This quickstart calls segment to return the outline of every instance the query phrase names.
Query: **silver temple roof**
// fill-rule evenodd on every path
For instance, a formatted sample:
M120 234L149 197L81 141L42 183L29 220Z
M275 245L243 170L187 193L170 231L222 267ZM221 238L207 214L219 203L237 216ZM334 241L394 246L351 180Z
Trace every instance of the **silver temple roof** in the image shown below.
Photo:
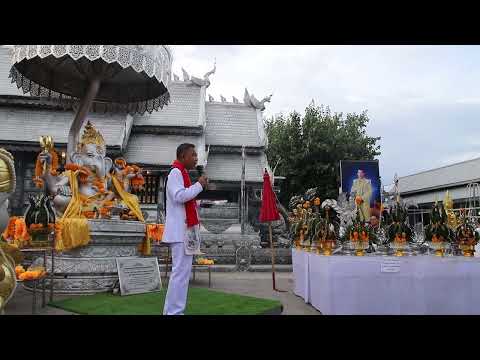
M13 141L11 142L31 143L38 146L39 137L43 135L50 135L56 144L66 144L68 136L68 131L74 116L73 112L67 111L59 111L5 107L0 107L0 140L3 142ZM121 148L124 142L125 137L128 133L127 116L123 115L107 115L90 114L89 119L96 129L100 131L104 138L107 146Z
M399 189L402 195L403 194L413 193L423 191L432 191L436 189L460 186L465 185L473 181L480 181L480 158L476 158L474 159L442 167L399 178Z
M194 127L200 125L200 120L201 91L200 87L192 85L189 86L182 82L171 82L169 89L171 100L169 104L161 110L142 116L135 116L135 125L166 126L177 126Z

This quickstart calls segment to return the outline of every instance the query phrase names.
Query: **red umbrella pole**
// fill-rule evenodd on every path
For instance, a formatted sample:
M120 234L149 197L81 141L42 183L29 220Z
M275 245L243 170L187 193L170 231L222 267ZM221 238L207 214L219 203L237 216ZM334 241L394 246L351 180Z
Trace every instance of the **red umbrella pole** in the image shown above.
M272 267L272 278L273 290L278 290L276 289L275 278L275 255L273 241L272 230L272 226L270 221L269 223L269 235L271 246Z
M275 252L273 243L272 226L270 221L269 224L269 234L271 246L272 260L272 278L273 290L277 291L278 292L288 292L285 290L280 290L276 288L275 271Z

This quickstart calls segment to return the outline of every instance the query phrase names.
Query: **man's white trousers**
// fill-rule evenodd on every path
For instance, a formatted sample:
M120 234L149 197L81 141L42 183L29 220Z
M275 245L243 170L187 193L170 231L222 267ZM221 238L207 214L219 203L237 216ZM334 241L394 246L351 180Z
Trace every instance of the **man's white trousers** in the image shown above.
M172 256L172 270L169 282L163 313L165 315L183 315L186 305L190 277L192 269L193 256L185 254L184 243L171 243L169 244Z

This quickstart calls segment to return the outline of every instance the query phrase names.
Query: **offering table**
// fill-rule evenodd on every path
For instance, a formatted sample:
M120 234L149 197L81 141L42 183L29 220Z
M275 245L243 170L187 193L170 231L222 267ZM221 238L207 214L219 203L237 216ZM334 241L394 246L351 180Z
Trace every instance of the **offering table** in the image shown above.
M295 284L295 294L303 297L307 302L326 315L467 315L480 314L480 259L459 257L411 256L400 257L368 256L361 257L351 256L324 256L292 249Z

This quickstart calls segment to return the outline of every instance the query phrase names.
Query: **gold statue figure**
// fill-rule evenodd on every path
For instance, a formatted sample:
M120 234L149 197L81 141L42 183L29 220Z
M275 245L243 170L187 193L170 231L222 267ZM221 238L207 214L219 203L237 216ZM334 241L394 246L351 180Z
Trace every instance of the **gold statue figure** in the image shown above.
M458 227L459 223L458 219L453 210L453 201L450 195L448 190L447 189L443 202L444 208L446 212L447 216L447 225L454 230Z

